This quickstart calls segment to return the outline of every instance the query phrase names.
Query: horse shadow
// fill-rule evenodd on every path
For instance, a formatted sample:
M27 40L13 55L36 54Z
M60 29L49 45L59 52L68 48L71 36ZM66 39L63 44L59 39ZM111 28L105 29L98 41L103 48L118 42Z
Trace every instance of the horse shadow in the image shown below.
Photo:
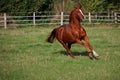
M88 55L87 51L78 52L76 51L72 51L72 54L75 56L88 56ZM68 53L65 51L59 51L55 52L56 55L58 53L68 56Z

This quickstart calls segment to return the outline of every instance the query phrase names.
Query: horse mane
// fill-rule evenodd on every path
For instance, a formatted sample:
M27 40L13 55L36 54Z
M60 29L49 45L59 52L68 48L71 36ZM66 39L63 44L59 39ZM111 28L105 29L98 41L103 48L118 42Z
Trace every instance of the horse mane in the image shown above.
M73 18L72 14L73 15L74 10L72 10L69 17L69 24L72 20Z

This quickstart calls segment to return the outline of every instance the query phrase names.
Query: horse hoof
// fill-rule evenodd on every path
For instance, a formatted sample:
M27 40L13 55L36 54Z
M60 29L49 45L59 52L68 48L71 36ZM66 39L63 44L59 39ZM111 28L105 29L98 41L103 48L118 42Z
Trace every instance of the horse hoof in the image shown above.
M92 60L93 60L93 57L88 57Z
M72 56L73 59L76 59L74 58L76 57Z
M98 56L94 57L96 60L99 60L100 58L101 57Z
M69 56L73 59L74 59L76 58L72 55Z

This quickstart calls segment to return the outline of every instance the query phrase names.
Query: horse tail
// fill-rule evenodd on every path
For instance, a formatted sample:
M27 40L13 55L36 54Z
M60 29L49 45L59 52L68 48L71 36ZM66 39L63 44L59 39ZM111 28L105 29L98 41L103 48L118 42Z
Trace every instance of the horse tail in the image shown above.
M53 43L56 36L56 29L55 29L51 32L50 36L45 40L48 41L46 42Z

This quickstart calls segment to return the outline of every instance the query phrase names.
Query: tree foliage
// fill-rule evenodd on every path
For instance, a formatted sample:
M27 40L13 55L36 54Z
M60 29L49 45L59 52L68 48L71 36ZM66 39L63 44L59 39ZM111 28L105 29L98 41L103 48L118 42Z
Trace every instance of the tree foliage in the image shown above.
M104 10L104 6L106 2L104 1L106 0L81 0L82 4L83 4L83 8L88 12L90 12L103 11Z
M0 0L0 8L1 6L0 12L34 12L41 11L50 10L51 7L49 6L52 4L52 0Z
M67 11L71 10L76 3L81 2L85 11L90 11L94 12L99 11L105 11L109 9L112 10L120 10L120 0L0 0L0 12L32 12L47 11L57 10L58 9L60 11ZM59 8L56 8L57 7Z

